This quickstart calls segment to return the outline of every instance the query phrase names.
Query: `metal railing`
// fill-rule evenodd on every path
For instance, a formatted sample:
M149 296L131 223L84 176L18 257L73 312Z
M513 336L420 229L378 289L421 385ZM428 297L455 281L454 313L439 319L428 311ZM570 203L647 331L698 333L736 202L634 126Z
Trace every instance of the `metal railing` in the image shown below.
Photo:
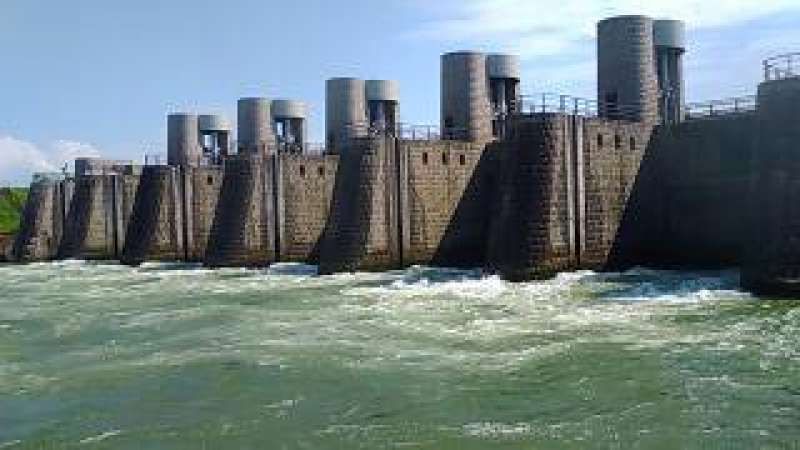
M636 121L641 120L644 112L639 105L622 105L615 102L600 102L596 100L554 93L540 93L542 94L522 95L516 102L512 102L512 108L520 114L556 113L589 117L597 117L602 116L611 119Z
M789 78L800 77L800 52L796 52L779 55L765 59L763 62L764 77L765 81L779 80Z
M520 102L517 106L517 110L523 114L550 113L557 113L575 115L587 117L597 117L602 116L610 119L633 120L640 120L643 113L639 106L623 106L610 103L603 103L593 100L566 95L544 93L546 94L528 95L522 96ZM742 96L687 104L685 108L685 119L690 120L753 112L757 106L757 96L753 95Z
M278 153L300 154L304 153L304 144L297 142L289 142L283 141L279 139L276 143L276 148Z
M686 109L685 120L693 120L704 119L754 112L757 108L757 95L749 95L747 96L735 97L704 102L690 103L686 105Z
M397 135L400 139L407 140L417 140L432 141L441 139L442 134L440 126L434 125L426 125L402 123L398 127Z
M326 146L324 143L310 142L305 143L303 154L309 155L313 155L318 156L326 154Z
M159 166L167 164L167 158L162 154L144 154L144 166Z
M381 127L374 127L365 122L353 123L346 126L346 137L360 137L391 136L406 140L415 140L430 141L439 140L451 134L455 134L458 131L454 129L449 129L443 134L441 127L437 125L403 123L405 122L398 123L396 129Z

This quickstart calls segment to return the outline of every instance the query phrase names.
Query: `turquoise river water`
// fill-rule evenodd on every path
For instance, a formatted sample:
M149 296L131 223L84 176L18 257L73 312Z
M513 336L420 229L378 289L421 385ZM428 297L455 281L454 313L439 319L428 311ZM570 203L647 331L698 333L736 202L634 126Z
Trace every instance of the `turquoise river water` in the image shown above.
M154 264L136 268L72 261L0 268L0 449L684 449L800 449L800 302L757 300L737 290L737 272L668 272L641 270L608 274L581 272L563 274L551 281L511 284L480 272L415 267L404 271L319 277L312 266L279 265L267 270L205 270L195 266Z

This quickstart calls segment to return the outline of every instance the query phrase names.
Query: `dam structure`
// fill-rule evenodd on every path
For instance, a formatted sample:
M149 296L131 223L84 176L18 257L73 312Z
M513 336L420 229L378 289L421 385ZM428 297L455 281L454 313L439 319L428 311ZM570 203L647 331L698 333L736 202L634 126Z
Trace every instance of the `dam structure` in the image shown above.
M260 267L281 261L318 264L320 274L395 269L415 265L479 267L513 281L536 279L575 269L616 270L634 266L665 268L741 268L743 288L768 295L800 295L800 207L800 100L800 55L783 55L764 61L764 79L754 96L697 104L686 104L683 58L688 50L684 23L674 20L656 20L643 16L617 16L599 22L597 29L597 99L590 100L564 95L522 95L521 60L513 55L460 51L441 56L440 123L436 126L414 126L401 122L402 88L396 81L338 77L326 81L325 150L315 152L307 141L307 104L291 99L243 98L238 101L236 142L226 117L183 112L167 117L167 164L140 164L84 159L73 174L35 178L12 256L22 262L70 258L117 260L132 266L148 261L189 261L212 267Z

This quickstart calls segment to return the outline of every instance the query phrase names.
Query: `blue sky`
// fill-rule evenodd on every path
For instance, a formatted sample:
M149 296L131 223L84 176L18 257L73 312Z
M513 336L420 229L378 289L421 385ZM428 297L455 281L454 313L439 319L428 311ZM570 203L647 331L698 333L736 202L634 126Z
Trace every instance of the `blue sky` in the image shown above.
M403 121L434 124L438 121L439 55L446 51L471 48L519 53L523 58L523 89L526 93L555 92L593 97L595 80L594 23L602 17L622 13L640 13L686 20L690 26L687 74L689 100L702 100L753 93L761 76L760 61L769 54L800 50L800 1L794 0L675 0L662 2L563 0L556 3L533 0L354 0L346 1L300 0L281 2L249 0L206 1L192 0L70 0L0 0L0 172L0 184L27 184L32 171L52 169L78 155L95 155L140 160L143 153L164 153L166 113L179 110L223 113L234 119L236 98L255 95L305 100L312 106L310 129L313 140L321 140L324 124L324 79L335 76L398 79L401 84L401 112Z

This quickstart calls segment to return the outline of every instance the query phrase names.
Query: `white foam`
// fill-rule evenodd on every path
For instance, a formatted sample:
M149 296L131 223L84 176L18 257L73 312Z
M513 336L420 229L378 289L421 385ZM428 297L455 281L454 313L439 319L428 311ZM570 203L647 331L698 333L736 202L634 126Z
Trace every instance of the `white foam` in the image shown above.
M111 430L100 434L85 438L79 441L79 444L88 444L102 441L115 436L121 434L121 430Z
M533 360L553 357L580 345L602 343L627 346L676 348L675 343L739 342L753 332L729 326L726 330L690 329L669 319L677 313L712 311L720 303L750 298L736 290L736 273L689 273L637 270L621 273L570 272L542 281L514 284L476 270L439 269L419 266L399 271L318 276L316 266L284 263L260 270L244 269L207 270L195 265L150 264L139 270L122 266L71 262L86 271L63 281L62 266L50 264L35 268L20 265L15 276L27 294L19 300L0 297L0 316L10 320L46 320L57 337L80 341L86 333L109 332L117 342L112 359L102 360L110 353L102 346L92 345L65 356L84 362L85 370L106 365L176 365L198 360L224 359L233 354L246 361L288 364L299 355L330 355L342 363L362 366L407 365L428 369L440 366L473 370L511 370ZM787 350L797 340L773 341L764 353L765 364L780 364L779 356L798 358L798 352ZM136 338L148 334L146 345ZM71 363L65 370L80 370Z

